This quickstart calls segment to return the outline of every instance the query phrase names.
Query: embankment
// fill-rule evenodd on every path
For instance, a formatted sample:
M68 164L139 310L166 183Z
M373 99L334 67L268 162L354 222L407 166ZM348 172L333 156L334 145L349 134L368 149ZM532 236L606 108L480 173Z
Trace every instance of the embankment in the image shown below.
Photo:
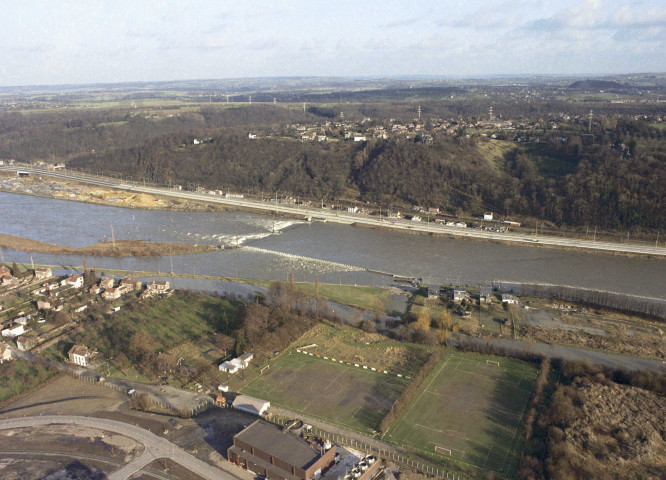
M208 252L219 249L216 246L167 242L149 242L141 240L121 240L113 242L105 242L83 247L68 247L0 233L0 247L27 252L35 252L53 254L103 256L115 257L136 256L155 256L188 254Z

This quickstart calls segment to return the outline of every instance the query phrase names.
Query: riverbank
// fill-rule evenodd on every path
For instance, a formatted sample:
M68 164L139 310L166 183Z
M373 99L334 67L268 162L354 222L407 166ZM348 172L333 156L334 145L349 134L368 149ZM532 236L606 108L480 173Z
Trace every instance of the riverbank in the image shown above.
M30 175L43 182L42 176L57 178L61 181L72 181L86 183L100 189L121 190L126 195L142 204L146 203L144 199L154 197L166 206L166 202L192 202L202 205L204 210L239 210L319 221L328 221L348 225L356 224L368 227L390 228L402 232L412 232L426 235L449 236L468 239L472 238L502 243L529 246L547 246L567 250L579 250L592 253L605 252L628 256L666 257L666 248L660 247L657 240L654 246L644 243L631 243L602 241L594 231L593 240L561 236L543 235L538 237L527 232L500 232L484 230L480 228L462 228L429 223L425 224L401 220L384 220L374 216L353 214L338 210L311 208L303 209L301 205L279 204L241 197L229 198L187 191L120 181L114 178L90 175L70 171L50 172L30 166L21 167L25 178ZM13 185L16 180L6 180L0 183L0 189L19 192ZM87 201L84 196L79 196L78 200ZM9 166L0 168L6 171L10 170ZM69 197L76 199L77 195L73 194ZM8 190L7 181L12 184Z
M120 240L113 242L105 242L83 247L68 247L0 233L0 247L25 252L35 252L61 255L82 255L115 257L181 255L209 252L220 249L216 246L168 242L149 242L141 240Z
M18 177L5 171L0 170L0 191L35 196L117 207L135 209L185 211L189 212L206 211L223 211L227 209L220 205L166 197L152 194L131 192L52 177L46 179L38 176L26 177Z

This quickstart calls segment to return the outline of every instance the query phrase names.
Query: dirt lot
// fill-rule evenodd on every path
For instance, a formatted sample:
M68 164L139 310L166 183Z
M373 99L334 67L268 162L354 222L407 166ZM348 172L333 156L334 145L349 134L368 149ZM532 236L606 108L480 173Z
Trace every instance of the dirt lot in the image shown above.
M141 240L120 240L113 243L108 242L77 248L51 244L34 240L0 233L0 247L29 252L37 252L55 254L80 255L103 256L123 257L128 256L150 256L173 255L200 253L216 250L217 247L210 245L202 245L167 242L149 242Z
M105 480L108 473L122 466L122 465L99 460L87 459L84 464L79 461L73 460L65 455L61 456L46 456L39 458L31 454L15 454L7 456L0 454L0 474L4 480L20 480L31 479L54 480Z
M569 302L541 298L521 297L519 307L514 312L517 318L518 332L520 338L542 342L566 345L644 358L666 359L666 323L664 319L642 316L616 310L580 305ZM478 328L478 310L467 320L461 320L456 316L456 321L460 322L461 331L473 336L510 337L513 332L510 321L503 326L492 319L507 319L512 315L497 304L490 306L484 306L481 318L482 328Z
M142 412L130 409L127 395L105 387L63 375L12 403L5 404L0 411L0 418L6 418L46 414L59 414L82 415L115 420L135 424L173 442L202 460L217 466L228 465L224 457L227 449L232 443L233 436L257 418L234 410L213 407L191 419L183 419L169 415ZM5 476L0 470L0 478L41 478L45 475L63 468L76 458L86 465L105 471L116 471L122 461L118 453L119 446L105 447L100 443L96 450L75 449L77 455L66 456L71 450L64 452L62 457L39 458L35 463L40 465L42 475ZM6 464L6 471L19 471L25 461L13 462L26 456L16 455L0 455L0 468ZM79 445L77 438L62 430L58 438L58 445ZM32 435L29 442L17 443L14 451L18 452L22 446L26 450L37 450ZM44 442L44 449L52 449L56 442L52 436L50 443ZM99 443L89 441L92 433L86 431L85 445ZM182 476L186 480L199 480L195 477ZM0 436L0 445L5 445L4 437ZM152 479L148 472L141 478ZM80 454L88 455L92 458L80 458ZM105 446L114 440L108 442L105 434ZM31 464L34 457L28 457Z

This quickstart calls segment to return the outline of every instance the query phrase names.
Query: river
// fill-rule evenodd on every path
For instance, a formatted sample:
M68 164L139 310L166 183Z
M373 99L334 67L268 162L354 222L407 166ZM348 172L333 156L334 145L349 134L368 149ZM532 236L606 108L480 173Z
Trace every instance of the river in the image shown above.
M666 260L619 256L414 235L325 223L306 223L294 220L245 212L184 212L128 209L0 192L0 232L52 243L76 247L113 239L136 239L234 246L239 245L252 248L228 249L203 254L162 257L89 258L88 263L97 265L98 269L109 268L169 272L173 266L175 272L271 280L286 279L291 271L297 280L312 281L318 274L321 282L373 285L390 285L391 277L365 271L369 269L423 278L426 283L469 285L493 281L532 282L571 285L666 299ZM81 257L33 253L35 263L81 265ZM4 261L28 262L29 254L4 249Z

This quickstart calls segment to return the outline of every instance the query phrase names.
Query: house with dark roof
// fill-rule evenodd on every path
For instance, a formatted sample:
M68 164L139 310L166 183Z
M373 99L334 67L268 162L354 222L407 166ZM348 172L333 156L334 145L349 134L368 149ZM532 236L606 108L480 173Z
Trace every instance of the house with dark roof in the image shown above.
M480 298L479 296L480 303L483 303L488 304L492 303L493 294L492 293L492 287L488 286L481 286L480 289Z
M311 443L290 433L278 426L261 420L257 420L233 437L233 445L227 451L227 457L229 461L255 474L274 480L318 480L326 470L335 463L335 448L324 449L323 444Z

